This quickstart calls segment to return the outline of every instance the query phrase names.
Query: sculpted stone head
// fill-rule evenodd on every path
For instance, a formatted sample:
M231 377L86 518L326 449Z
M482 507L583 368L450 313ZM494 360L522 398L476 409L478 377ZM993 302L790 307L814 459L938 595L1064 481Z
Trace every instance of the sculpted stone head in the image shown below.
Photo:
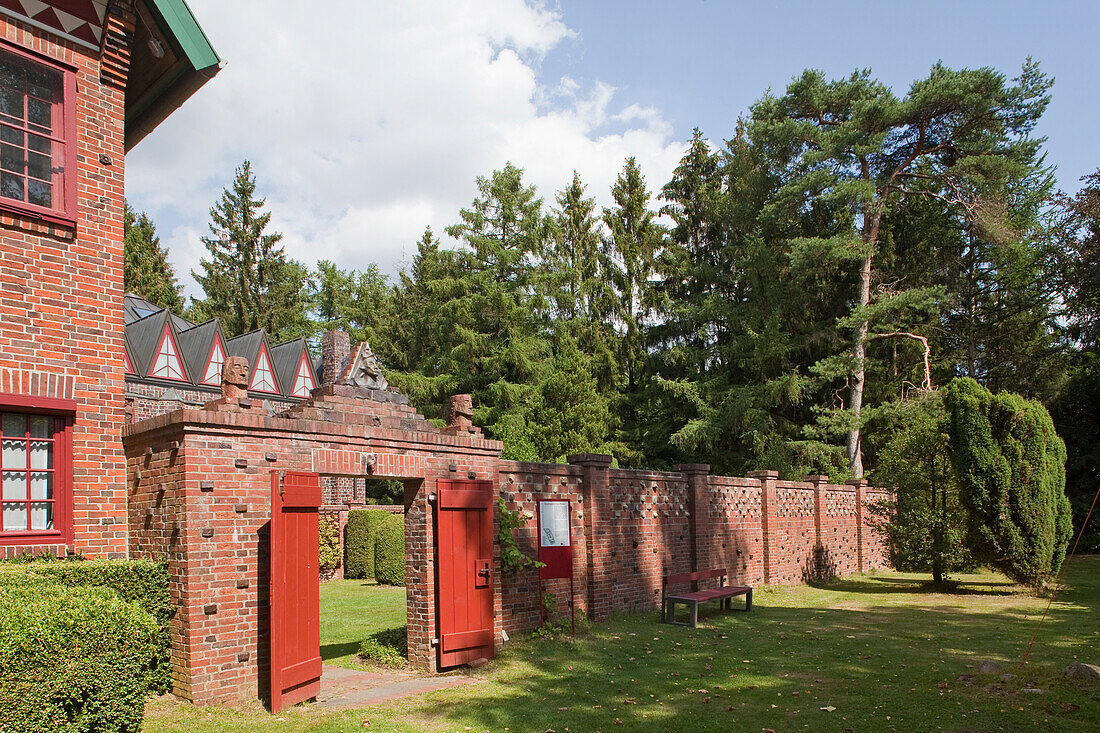
M222 376L222 397L230 399L236 399L247 397L247 391L249 364L246 358L238 356L231 356L226 359L223 365Z
M446 420L448 428L453 428L466 429L472 427L472 418L473 414L472 401L472 396L469 394L458 394L450 396L448 403Z

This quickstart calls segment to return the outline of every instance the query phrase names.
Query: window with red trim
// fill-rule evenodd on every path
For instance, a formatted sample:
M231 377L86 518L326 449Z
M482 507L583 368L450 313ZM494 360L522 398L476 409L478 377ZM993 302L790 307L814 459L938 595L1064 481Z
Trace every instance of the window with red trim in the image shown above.
M220 385L222 382L222 372L225 359L224 351L222 347L220 336L215 333L213 344L209 358L207 368L202 383L208 385Z
M257 360L256 365L249 388L253 390L277 394L278 390L274 373L271 367L270 361L266 347L262 345Z
M0 42L0 207L52 220L73 223L76 217L76 96L75 73L72 69L5 42Z
M69 428L71 417L48 414L4 411L0 407L0 544L68 539L71 525L71 516L69 484L71 472Z
M292 396L306 398L310 396L311 390L315 388L315 384L312 372L307 355L303 352L292 392Z
M166 327L156 354L153 366L148 376L179 381L187 381L174 339L169 328Z

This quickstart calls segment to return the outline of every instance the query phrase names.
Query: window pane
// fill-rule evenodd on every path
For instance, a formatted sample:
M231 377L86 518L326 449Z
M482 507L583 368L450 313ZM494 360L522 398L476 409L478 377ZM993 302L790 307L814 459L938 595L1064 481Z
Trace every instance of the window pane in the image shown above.
M14 128L4 125L0 125L0 141L14 144L20 146L24 145L24 134L20 131Z
M30 474L30 484L31 498L34 500L48 500L53 498L53 487L52 474L40 472L36 472Z
M53 426L54 418L43 416L31 416L30 421L30 436L36 438L49 438L53 437Z
M2 476L2 497L3 501L21 500L25 501L27 488L25 473L10 471L5 471Z
M5 55L0 58L0 84L22 91L25 87L25 73L23 67L16 61L9 56Z
M3 530L7 531L18 530L26 531L27 527L27 504L3 503Z
M20 173L24 173L25 159L23 149L10 145L4 144L0 146L0 168L9 171Z
M31 469L49 469L53 468L52 461L52 443L43 441L32 441L30 444L30 464Z
M27 118L29 122L47 129L51 129L51 105L33 97L27 97Z
M29 64L25 68L27 76L27 92L32 95L51 102L60 99L61 83L61 74L49 69Z
M47 530L53 528L53 507L52 503L43 502L41 503L33 503L30 505L31 511L31 530Z
M14 90L4 87L0 87L0 113L21 120L24 118L23 105L24 98L22 94Z
M0 419L0 429L3 435L13 437L24 437L26 432L26 415L8 413L3 415L2 419Z
M52 185L31 179L28 182L28 199L30 203L41 206L47 207L51 207L52 195Z
M28 134L28 140L29 148L34 151L49 155L52 151L52 142L47 138L32 134Z
M0 175L0 196L15 199L21 201L25 200L23 184L23 178L3 171Z
M26 454L26 441L4 440L2 444L2 454L0 458L5 469L25 469L27 457Z
M50 180L51 174L51 162L49 157L47 156L32 152L27 155L28 174L33 177L45 181Z

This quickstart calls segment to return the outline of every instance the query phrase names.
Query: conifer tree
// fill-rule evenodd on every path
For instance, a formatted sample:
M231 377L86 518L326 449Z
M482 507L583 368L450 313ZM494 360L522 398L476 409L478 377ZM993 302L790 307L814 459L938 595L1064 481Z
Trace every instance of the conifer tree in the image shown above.
M263 327L275 342L311 333L314 327L308 316L310 273L304 265L287 258L282 247L277 245L282 235L278 233L264 233L272 214L263 210L265 199L256 197L256 179L248 160L236 169L232 186L224 189L220 199L211 210L210 236L201 238L209 256L199 261L202 274L193 271L192 275L203 289L204 299L193 299L194 316L199 320L219 317L228 336L233 336Z
M161 246L154 223L144 211L137 215L128 203L124 202L123 238L124 252L124 288L127 293L133 293L159 306L167 308L178 315L183 307L182 289L169 262L167 249Z
M753 140L767 148L786 182L773 208L795 216L816 202L838 207L850 223L834 237L808 236L792 242L792 258L807 264L826 259L848 263L858 275L852 311L837 324L850 333L850 351L818 366L823 378L844 380L845 412L834 415L830 428L846 433L846 452L851 475L863 476L861 433L866 417L863 413L869 343L903 332L905 311L928 312L937 295L933 289L894 292L877 277L884 217L915 198L932 198L948 204L964 218L976 219L983 214L983 198L997 199L1005 181L1022 177L1032 169L1040 141L1027 137L1049 101L1050 82L1029 59L1013 85L993 69L953 70L937 64L926 79L915 82L901 100L864 70L844 79L828 82L821 72L808 70L791 83L782 97L767 96L753 106ZM873 331L881 315L889 327Z

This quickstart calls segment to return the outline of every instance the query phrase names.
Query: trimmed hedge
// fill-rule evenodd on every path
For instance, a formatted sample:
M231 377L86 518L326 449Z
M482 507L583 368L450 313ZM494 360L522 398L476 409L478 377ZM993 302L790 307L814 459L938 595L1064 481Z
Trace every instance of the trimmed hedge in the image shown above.
M152 655L152 671L149 682L151 692L160 694L171 690L168 623L173 613L169 590L169 578L166 563L149 560L59 559L46 554L32 560L0 563L0 584L26 584L16 578L20 576L29 582L55 584L73 587L77 586L107 588L114 592L120 600L136 603L154 618L160 630L159 642Z
M345 578L354 579L375 579L375 547L380 526L388 519L395 516L383 510L350 510L348 516L345 540ZM403 517L396 517L401 521L403 526Z
M162 644L162 634L155 619L137 603L122 600L114 590L102 587L67 587L25 574L5 572L0 584L0 712L0 730L33 733L136 733L141 727L145 698L155 672L151 664Z
M375 579L379 584L404 586L406 581L405 568L405 530L403 517L386 513L386 519L380 524L374 549Z

